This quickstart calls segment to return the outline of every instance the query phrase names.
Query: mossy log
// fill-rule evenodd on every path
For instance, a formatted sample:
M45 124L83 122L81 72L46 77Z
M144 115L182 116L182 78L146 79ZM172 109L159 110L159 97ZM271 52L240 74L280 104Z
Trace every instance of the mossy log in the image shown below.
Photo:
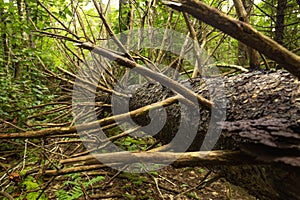
M263 165L223 166L217 166L212 168L231 182L245 188L252 194L261 199L300 199L300 128L299 124L300 116L300 84L297 78L285 71L267 72L256 71L224 78L225 90L225 96L220 96L220 91L216 90L209 90L209 88L216 88L217 81L212 78L207 79L204 81L196 81L192 83L186 82L181 84L190 86L193 91L209 99L214 103L226 99L226 118L223 131L221 136L214 148L228 150L237 150L242 151L265 162ZM148 83L136 90L130 101L130 109L133 110L138 108L161 100L174 94L171 90L156 83ZM164 144L171 142L173 138L177 133L180 122L181 112L179 104L175 104L166 108L167 118L166 123L159 133L154 136ZM199 107L200 116L196 117L192 115L189 126L198 126L198 132L192 144L189 149L191 151L199 151L206 133L210 119L210 111ZM137 124L144 125L150 124L151 120L149 116L135 118L134 120ZM182 139L193 136L186 132Z

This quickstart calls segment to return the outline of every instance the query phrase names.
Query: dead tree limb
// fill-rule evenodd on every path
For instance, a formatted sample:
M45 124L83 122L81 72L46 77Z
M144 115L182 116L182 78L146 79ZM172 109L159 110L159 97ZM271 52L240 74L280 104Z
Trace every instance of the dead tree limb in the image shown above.
M154 80L162 84L163 84L176 92L181 95L188 100L192 102L197 98L200 103L200 105L208 109L212 108L213 105L212 102L204 98L200 95L193 92L187 88L181 85L177 82L170 78L162 74L153 71L121 55L115 52L113 52L107 49L97 46L91 43L79 43L78 46L85 49L92 51L97 54L105 57L116 62L121 65L127 67L131 69L134 68L136 72L141 74Z
M104 163L117 163L121 164L128 163L133 163L146 162L158 164L168 164L173 161L174 161L173 165L178 167L195 166L203 166L226 165L237 165L253 163L262 163L261 161L257 161L253 158L242 153L238 151L219 151L203 152L205 151L193 152L178 153L168 152L137 152L133 153L125 151L126 152L105 153L99 154L95 154L84 156L72 158L65 159L60 161L61 164L71 164L85 162L93 162L97 160Z
M209 6L204 3L200 1L192 0L166 0L162 2L172 8L179 11L185 12L206 23L218 29L242 42L252 48L255 49L264 54L271 59L275 61L297 77L300 78L300 57L294 54L268 37L262 34L253 28L248 24L235 19L228 16L222 13L218 10Z
M168 106L177 102L181 97L179 96L174 96L166 99L160 102L145 106L136 110L130 112L98 120L98 121L87 123L75 126L67 127L61 127L49 128L41 130L33 131L29 131L21 133L6 133L0 134L0 139L5 139L28 138L38 138L54 136L58 135L75 133L78 129L83 130L89 130L97 128L101 126L105 126L111 124L112 124L117 120L123 120L127 118L134 117L142 116L147 114L149 110L154 110L158 108Z
M220 148L230 148L236 150L218 150L207 152L202 151L181 153L171 152L120 152L97 154L64 159L60 161L61 164L68 165L76 164L78 166L71 168L56 170L48 170L45 174L58 175L102 168L105 166L98 163L120 166L141 163L169 164L173 161L172 165L176 167L199 166L212 168L221 176L233 183L248 189L250 193L262 199L297 199L299 196L300 179L300 122L291 122L285 119L263 118L257 120L244 120L233 122L225 122L222 136L217 145ZM282 183L279 186L278 182Z

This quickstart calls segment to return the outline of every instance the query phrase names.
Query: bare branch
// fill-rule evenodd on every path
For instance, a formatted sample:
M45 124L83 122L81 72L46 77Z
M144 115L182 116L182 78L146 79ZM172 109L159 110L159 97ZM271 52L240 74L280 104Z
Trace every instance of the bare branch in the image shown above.
M87 49L105 57L111 60L115 61L119 64L132 69L133 68L139 73L144 75L155 80L181 95L188 100L194 103L194 99L197 98L201 105L205 108L209 110L213 105L213 103L200 95L195 93L189 89L179 84L175 81L162 74L160 74L142 66L133 61L126 58L101 47L98 47L90 43L82 43L77 45L83 48Z
M165 4L176 10L189 13L196 18L210 25L219 29L225 33L233 37L247 45L263 53L271 59L275 61L280 64L291 73L300 79L300 57L287 50L287 49L280 45L270 38L262 34L253 28L248 24L237 20L231 17L220 12L220 11L209 6L200 1L188 0L168 0L162 2Z
M70 164L84 162L91 162L97 160L103 163L110 163L114 164L131 163L147 162L159 164L163 164L173 162L174 167L195 166L202 166L225 165L231 165L229 166L239 165L247 163L258 164L263 162L257 161L252 157L248 156L241 152L237 151L215 151L205 152L207 151L191 152L178 153L168 152L129 152L125 151L123 152L107 153L90 155L72 158L68 158L60 161L61 164Z

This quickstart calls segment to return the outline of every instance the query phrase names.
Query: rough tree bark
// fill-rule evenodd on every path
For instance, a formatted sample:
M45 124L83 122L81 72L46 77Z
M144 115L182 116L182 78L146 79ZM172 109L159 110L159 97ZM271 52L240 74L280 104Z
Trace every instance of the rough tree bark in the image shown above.
M300 194L299 190L300 186L300 159L299 155L300 143L300 123L282 119L266 118L262 118L257 120L245 120L227 123L225 125L224 131L226 133L220 143L224 146L231 147L232 149L232 145L238 145L242 152L247 152L247 154L256 157L256 159L266 161L265 165L249 165L232 166L228 167L223 165L215 168L220 175L224 177L233 184L238 185L246 189L253 195L262 199L300 199Z
M252 194L262 199L299 199L300 193L298 190L300 183L299 177L300 173L299 151L300 147L299 134L299 127L291 126L286 126L286 122L299 124L300 114L300 83L294 76L284 71L270 72L260 72L258 71L235 76L224 79L226 91L227 107L225 128L229 131L237 134L230 135L224 133L215 147L216 149L237 150L241 150L251 155L258 156L262 160L266 161L266 165L249 165L233 167L224 166L214 167L217 171L231 182L245 188ZM158 84L148 83L137 90L130 102L131 109L135 109L142 106L153 103L169 96L174 95L172 91ZM155 137L166 144L170 142L176 134L180 123L181 112L178 104L166 107L167 119L166 123L162 129ZM207 130L208 125L210 118L210 112L200 108L200 120L198 128L198 133L193 142L189 150L195 151L199 150ZM212 78L203 82L191 85L194 91L205 97L209 97L214 103L219 100L219 90L211 91L209 96L208 88L215 88L216 81ZM151 122L149 116L135 118L136 124L145 125ZM198 122L195 117L190 120L190 126L197 126ZM182 139L192 137L187 132ZM290 147L288 151L284 148Z
M276 16L276 21L275 32L275 36L274 40L280 44L283 44L284 34L285 23L284 22L285 14L285 10L287 6L287 0L279 0L277 1Z

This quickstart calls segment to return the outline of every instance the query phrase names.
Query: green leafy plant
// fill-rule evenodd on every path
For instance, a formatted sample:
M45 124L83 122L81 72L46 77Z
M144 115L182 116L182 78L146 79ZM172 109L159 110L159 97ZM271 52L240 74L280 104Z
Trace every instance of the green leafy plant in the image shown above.
M122 139L115 142L115 144L116 144L121 147L125 150L130 151L142 150L146 150L148 146L147 140L143 139L144 138L130 137L125 137L127 138L122 138Z
M40 184L38 180L37 180L32 176L28 176L22 181L20 185L25 188L25 189L27 192L16 199L37 199L38 196L40 200L45 200L47 199L45 195L46 194L43 194L39 197L41 191L37 189L40 189Z
M57 199L68 200L72 200L80 198L83 194L82 187L86 188L104 179L104 177L102 176L98 176L91 179L87 181L77 174L73 174L69 176L69 180L65 181L62 185L62 187L66 186L71 189L67 190L61 189L56 192L56 195Z
M137 174L133 174L125 172L124 173L124 174L127 178L129 180L136 185L140 185L145 181L148 179L145 177L140 176Z

